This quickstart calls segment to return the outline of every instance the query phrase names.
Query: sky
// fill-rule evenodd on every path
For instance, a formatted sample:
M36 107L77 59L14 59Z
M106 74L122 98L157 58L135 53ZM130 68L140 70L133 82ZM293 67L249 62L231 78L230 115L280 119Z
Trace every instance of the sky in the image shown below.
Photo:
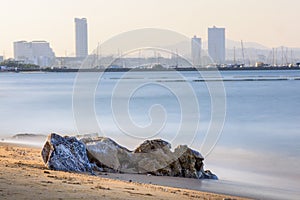
M97 44L105 41L113 36L123 32L141 28L159 28L172 30L190 37L196 35L206 40L207 38L207 28L214 26L226 28L226 37L233 40L241 40L249 42L256 42L271 48L278 47L283 45L289 47L300 47L300 11L300 0L25 0L0 0L1 5L0 18L0 55L3 54L8 58L13 56L13 42L20 40L45 40L49 42L57 56L74 56L75 48L74 17L85 17L88 21L89 47L90 52L96 48Z

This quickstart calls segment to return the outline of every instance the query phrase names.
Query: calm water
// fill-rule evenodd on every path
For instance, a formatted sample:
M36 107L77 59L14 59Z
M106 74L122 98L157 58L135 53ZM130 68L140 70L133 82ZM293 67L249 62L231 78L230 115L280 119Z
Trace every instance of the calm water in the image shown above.
M72 110L72 99L74 83L77 73L46 73L34 74L12 73L0 73L0 136L3 138L11 136L17 133L39 133L46 134L53 132L72 135L85 133L96 133L110 137L125 146L132 149L144 140L141 138L163 138L172 142L173 148L180 143L188 144L201 151L202 143L210 123L212 108L211 97L207 85L197 72L182 72L185 82L174 76L174 72L162 72L148 73L137 72L129 74L126 79L120 79L125 73L105 73L95 91L95 103L94 110L100 130L90 125L91 121L83 116L87 121L79 129L74 119L74 114L78 109ZM288 193L299 194L300 186L300 90L300 71L252 71L240 72L221 72L226 94L226 115L225 122L221 136L214 150L206 156L205 167L213 170L222 180L232 181L266 187L282 189ZM149 117L149 109L154 105L158 104L164 108L166 119L163 127L158 134L149 132L137 133L130 135L123 133L116 124L116 120L121 119L127 114L117 111L118 116L114 118L111 107L113 97L116 104L121 105L121 101L128 101L130 119L141 128L153 123L159 123ZM189 92L182 86L187 83L194 91L199 104L197 109L192 103L186 107L190 115L182 119L181 103L185 103L192 99ZM199 126L195 135L192 128L195 123L195 116L200 116ZM128 100L125 88L137 87ZM180 98L173 93L166 87L178 89ZM177 133L183 120L186 126L183 132ZM118 85L124 87L121 92L113 93ZM89 77L84 77L82 82L89 83ZM90 103L83 96L79 101ZM211 75L210 79L220 79ZM152 115L159 118L162 116L156 114Z

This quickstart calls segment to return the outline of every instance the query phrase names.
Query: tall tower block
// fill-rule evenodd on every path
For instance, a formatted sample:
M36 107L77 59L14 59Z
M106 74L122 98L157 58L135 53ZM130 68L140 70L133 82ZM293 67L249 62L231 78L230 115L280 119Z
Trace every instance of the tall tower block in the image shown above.
M76 49L76 57L83 58L87 57L88 55L88 38L87 23L87 19L85 18L75 18L75 39L76 45L75 43Z

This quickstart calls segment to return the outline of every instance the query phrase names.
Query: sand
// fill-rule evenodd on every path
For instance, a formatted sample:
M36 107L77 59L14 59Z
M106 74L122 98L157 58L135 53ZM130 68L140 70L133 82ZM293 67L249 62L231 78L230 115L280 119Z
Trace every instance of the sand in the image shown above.
M182 200L189 199L208 199L212 200L235 199L245 199L243 198L223 195L185 189L179 188L148 184L146 182L150 183L153 177L125 174L108 174L104 173L94 176L87 174L81 174L48 170L44 165L40 153L41 149L22 145L0 143L0 199L89 199L144 199L148 200L178 199ZM154 179L163 182L165 177L157 177L160 179ZM134 182L139 178L145 180L140 182ZM167 181L161 185L168 185ZM122 180L117 180L120 176ZM129 179L132 175L133 179Z

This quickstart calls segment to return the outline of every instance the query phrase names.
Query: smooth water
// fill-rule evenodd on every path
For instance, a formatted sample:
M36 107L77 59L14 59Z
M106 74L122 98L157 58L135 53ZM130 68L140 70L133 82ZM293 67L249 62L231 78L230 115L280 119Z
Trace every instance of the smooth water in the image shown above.
M212 101L207 84L198 72L179 72L184 78L179 78L175 72L130 72L125 79L121 79L124 73L104 73L98 84L93 101L95 114L99 129L93 127L88 117L86 122L78 128L78 123L74 118L74 112L78 112L78 108L73 109L72 99L77 73L0 73L0 135L2 139L20 133L31 133L46 134L53 132L69 135L92 133L111 137L121 144L131 149L135 147L145 139L162 138L172 142L173 148L180 144L188 144L201 152L203 140L208 128L215 123L210 121L212 116ZM205 162L206 166L218 175L221 180L232 181L279 189L300 195L300 165L300 71L227 71L221 73L221 77L209 76L210 83L223 81L226 97L226 115L223 129L217 144L211 153L206 155ZM156 118L165 120L160 132L136 132L132 134L125 133L117 126L116 122L126 124L117 120L127 117L120 107L113 112L112 105L123 105L121 101L125 101L129 109L129 118L140 128L146 127L152 123L161 124L155 121ZM151 108L156 105L160 105L164 113L153 114L151 119ZM198 103L198 107L193 104L193 97L184 84L189 85L194 92ZM84 104L91 102L83 96L86 88L82 88L82 99L78 99ZM93 74L86 73L83 82L88 83L92 80L88 76ZM127 88L136 88L129 98ZM199 116L199 122L195 135L194 124ZM190 115L183 119L182 114L186 109ZM186 128L178 132L183 122ZM116 92L116 86L122 86L120 91ZM129 125L123 129L131 131ZM172 88L180 92L175 94ZM187 104L183 111L182 104Z

